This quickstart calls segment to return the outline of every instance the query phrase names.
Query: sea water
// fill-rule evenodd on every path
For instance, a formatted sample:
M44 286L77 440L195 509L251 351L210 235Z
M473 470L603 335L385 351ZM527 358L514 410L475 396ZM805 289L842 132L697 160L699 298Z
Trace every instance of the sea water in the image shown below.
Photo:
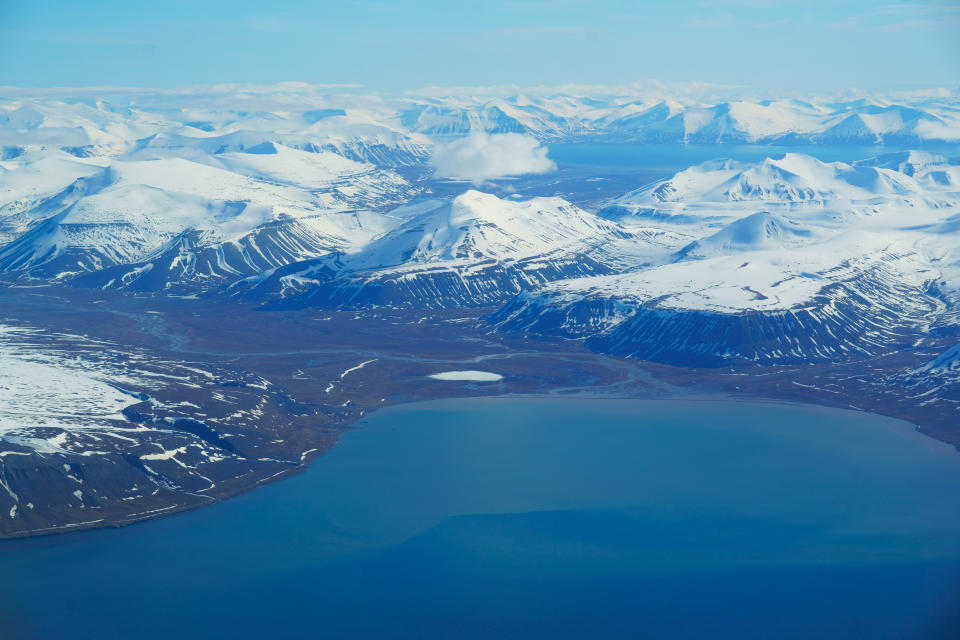
M722 400L513 399L443 400L390 408L371 415L306 472L212 507L130 527L0 543L0 626L2 638L288 638L618 638L956 638L960 625L960 453L899 421L852 411Z

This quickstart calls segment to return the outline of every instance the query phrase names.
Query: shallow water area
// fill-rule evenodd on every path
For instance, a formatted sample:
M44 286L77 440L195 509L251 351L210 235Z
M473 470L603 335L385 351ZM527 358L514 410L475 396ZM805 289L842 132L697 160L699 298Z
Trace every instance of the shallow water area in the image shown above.
M960 586L960 454L901 422L862 413L779 404L726 401L501 398L439 401L394 407L370 416L305 473L207 509L133 527L0 543L0 621L8 638L125 637L162 638L188 634L206 638L283 637L612 637L955 638Z

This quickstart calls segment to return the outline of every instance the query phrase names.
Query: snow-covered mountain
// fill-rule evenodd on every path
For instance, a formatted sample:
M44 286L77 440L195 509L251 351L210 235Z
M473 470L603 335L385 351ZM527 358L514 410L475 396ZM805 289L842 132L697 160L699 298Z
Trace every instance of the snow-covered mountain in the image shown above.
M930 151L897 152L854 163L824 162L801 153L778 154L759 162L712 160L614 198L593 214L558 198L499 197L475 191L430 200L429 161L433 142L478 131L528 134L544 141L646 143L884 144L960 140L960 100L949 94L848 101L760 100L697 94L666 95L663 87L603 91L515 90L491 96L475 91L435 91L399 96L367 95L293 84L275 88L225 87L162 92L111 92L87 99L13 91L0 104L0 270L99 288L157 292L226 293L276 305L388 305L422 307L497 305L517 296L496 318L502 327L582 337L599 345L606 335L620 353L679 327L674 352L768 361L873 353L910 339L960 300L960 213L960 164Z
M925 151L912 150L887 154L854 163L857 167L876 167L894 170L912 178L919 184L933 191L944 190L956 191L960 189L960 163L950 161L946 156Z
M323 260L302 265L293 265L243 284L253 291L281 297L286 305L313 304L389 305L434 307L488 305L547 282L577 276L611 272L648 261L653 256L666 255L676 241L673 233L642 229L626 231L616 224L596 217L559 198L537 198L515 201L472 190L445 202L431 201L397 210L390 215L407 220L355 252L332 261Z
M960 141L960 101L955 94L879 97L851 101L735 98L654 87L537 89L500 92L440 90L400 96L368 95L322 87L289 84L272 87L215 87L176 91L106 91L92 99L77 98L72 91L9 91L0 104L0 147L6 157L32 145L62 149L76 156L117 156L138 151L203 149L206 153L245 149L269 141L300 149L333 151L351 159L388 166L414 165L427 159L432 137L463 136L473 131L528 134L545 141L590 141L655 144L882 144L917 145L934 141Z
M810 242L816 237L814 231L795 221L780 215L762 211L736 220L713 234L695 241L683 248L678 255L682 257L709 257L726 255L749 251L766 250L799 246Z
M597 218L560 198L538 198L522 201L508 200L474 190L470 190L412 218L392 232L368 245L357 264L373 268L406 265L425 265L462 262L468 264L489 259L498 260L515 260L548 253L599 238L609 240L622 234L617 225Z
M886 252L873 256L858 256L812 272L800 271L810 265L783 263L767 255L748 262L742 257L676 263L645 271L553 283L536 293L518 297L494 316L502 329L585 339L593 348L618 355L682 365L716 366L729 361L749 361L764 364L809 362L875 355L910 346L933 324L945 305L929 288L939 275L922 255Z
M888 100L816 103L802 100L738 100L706 102L679 95L673 98L642 93L599 96L556 93L521 92L502 96L467 96L456 94L414 100L402 108L402 123L412 131L434 136L463 135L477 129L493 133L526 133L548 141L577 139L609 142L653 144L717 144L728 143L805 144L916 144L933 140L957 140L960 115L953 100L900 103Z
M493 317L502 329L586 339L594 348L637 358L684 364L719 364L732 360L777 363L836 360L882 353L911 346L938 323L954 322L960 287L960 225L957 220L960 192L951 178L954 167L942 158L919 154L882 158L858 164L826 163L790 153L783 158L748 164L720 161L694 167L614 200L600 213L619 220L628 229L635 223L698 236L661 263L621 273L559 281L519 296Z
M161 267L169 283L183 279L240 277L291 262L353 247L388 229L391 219L369 211L409 198L416 190L396 174L328 152L308 153L268 142L243 152L230 151L203 157L203 163L178 157L149 160L115 160L78 179L62 191L16 214L24 233L0 249L0 269L56 277L129 265L129 271L112 270L102 284L130 283L154 267Z
M671 178L647 185L610 201L600 214L614 220L651 217L670 219L680 223L741 214L744 207L756 204L780 210L790 210L802 205L835 206L839 210L869 212L879 205L894 202L898 204L921 203L926 205L949 204L960 183L956 181L958 167L950 165L942 158L935 164L931 153L929 162L919 173L898 171L902 155L853 165L840 162L826 163L804 154L789 153L777 158L769 158L757 163L746 163L729 160L709 161L679 172Z
M805 144L916 144L926 140L956 140L957 112L954 104L899 104L886 101L818 104L799 100L741 100L713 103L668 99L655 100L621 98L602 105L568 97L536 100L518 96L510 100L495 98L470 104L441 105L415 111L417 118L409 123L414 130L430 134L461 134L479 126L489 131L530 133L548 141L577 136L597 140L652 144L706 144L729 143Z
M101 159L80 159L58 150L49 154L33 152L20 154L16 159L0 162L0 247L25 231L33 221L28 212L45 199L63 190L79 179L89 177L100 172L106 162Z
M343 211L326 213L301 219L286 217L269 220L238 236L226 239L214 232L192 228L186 229L147 255L133 262L124 262L71 277L71 283L81 286L134 291L164 291L190 293L211 290L234 282L239 279L259 275L282 266L347 250L382 232L396 222L388 216L364 211Z

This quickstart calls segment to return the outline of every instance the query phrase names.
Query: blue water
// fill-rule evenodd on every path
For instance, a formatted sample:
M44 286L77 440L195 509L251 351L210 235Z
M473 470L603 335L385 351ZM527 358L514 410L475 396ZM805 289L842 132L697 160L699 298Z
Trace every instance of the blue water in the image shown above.
M798 146L768 145L707 144L693 145L582 144L554 144L549 146L549 157L561 167L579 166L660 170L671 173L699 163L720 158L729 158L744 162L755 162L768 158L780 158L786 153L796 153L810 155L824 162L852 162L882 155L911 149L920 148L952 158L960 157L960 145L944 143L904 147L893 145L831 145L827 146L809 145Z
M374 414L304 473L211 508L133 527L0 543L0 636L6 638L343 638L619 638L956 638L960 627L960 454L896 421L855 412L726 401L644 401L565 399L488 399L432 402L389 409Z
M596 211L608 200L656 181L665 179L686 168L706 161L725 158L746 162L756 162L768 157L779 158L786 153L800 153L810 155L826 162L840 161L849 163L907 149L893 145L875 146L852 146L837 145L825 146L743 145L723 144L701 145L575 144L549 144L548 157L557 164L557 171L492 181L484 184L481 188L502 198L544 196L562 197L590 211ZM436 197L455 197L469 187L469 182L440 180L430 182L431 196ZM960 163L960 144L925 145L923 149L944 155Z

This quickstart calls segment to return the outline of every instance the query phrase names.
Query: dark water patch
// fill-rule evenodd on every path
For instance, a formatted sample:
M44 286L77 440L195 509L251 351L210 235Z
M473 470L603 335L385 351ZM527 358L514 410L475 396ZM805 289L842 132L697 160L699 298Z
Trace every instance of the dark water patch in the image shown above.
M780 158L786 153L795 153L809 155L825 162L853 162L887 154L914 149L921 149L943 154L949 158L960 154L960 144L941 144L910 146L884 145L747 145L733 144L649 145L627 144L559 144L549 146L549 157L560 166L576 166L648 169L660 169L671 172L714 159L728 158L744 162L756 162L768 158Z

